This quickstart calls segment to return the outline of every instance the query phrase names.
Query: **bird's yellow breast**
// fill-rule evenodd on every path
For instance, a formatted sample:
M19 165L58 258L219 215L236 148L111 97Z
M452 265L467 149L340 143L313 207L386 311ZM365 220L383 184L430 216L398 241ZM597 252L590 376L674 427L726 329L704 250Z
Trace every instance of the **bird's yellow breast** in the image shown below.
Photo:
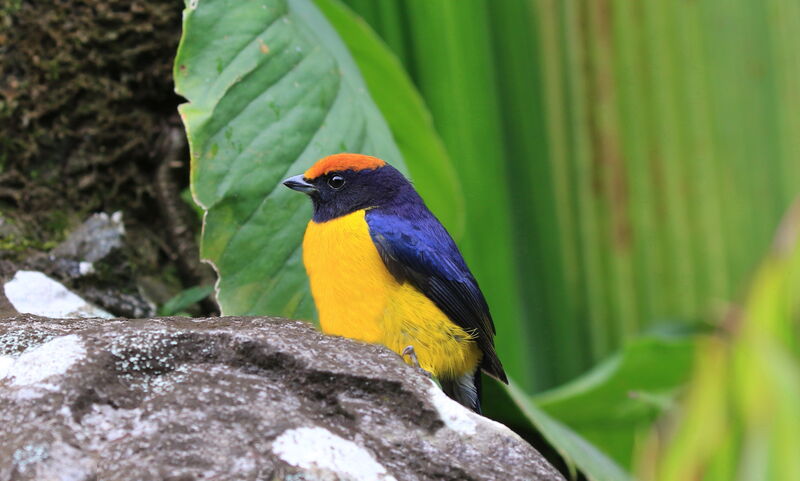
M370 236L363 209L323 223L309 222L303 242L303 259L309 278L322 329L326 333L385 345L399 354L407 345L413 345L421 366L438 377L453 378L473 371L480 359L481 352L468 333L454 323L426 296L408 283L399 284L385 266Z

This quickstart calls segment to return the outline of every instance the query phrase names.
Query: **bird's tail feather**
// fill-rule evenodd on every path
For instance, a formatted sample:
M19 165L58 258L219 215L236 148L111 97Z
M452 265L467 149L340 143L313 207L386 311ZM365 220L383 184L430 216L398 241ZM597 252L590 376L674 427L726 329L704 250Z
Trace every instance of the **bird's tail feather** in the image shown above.
M481 369L476 369L473 373L469 373L457 378L440 380L442 388L446 395L475 412L481 414Z

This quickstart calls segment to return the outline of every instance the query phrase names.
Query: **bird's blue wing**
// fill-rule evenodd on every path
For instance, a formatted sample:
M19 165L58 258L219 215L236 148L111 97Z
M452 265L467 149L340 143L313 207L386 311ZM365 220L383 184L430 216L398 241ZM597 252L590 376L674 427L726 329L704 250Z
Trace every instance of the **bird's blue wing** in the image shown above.
M480 348L484 354L481 367L489 374L507 383L502 366L495 352L493 340L495 330L488 306L476 281L466 265L459 250L446 230L425 206L415 206L403 213L389 212L376 208L367 211L366 219L371 236L386 267L400 283L408 282L429 298L455 323L468 332L473 333Z

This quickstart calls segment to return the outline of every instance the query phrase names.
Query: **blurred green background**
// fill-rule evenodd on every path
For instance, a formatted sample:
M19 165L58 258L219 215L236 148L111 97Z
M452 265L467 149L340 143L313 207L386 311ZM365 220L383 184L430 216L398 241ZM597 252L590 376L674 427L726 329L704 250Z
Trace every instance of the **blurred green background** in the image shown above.
M800 193L800 3L791 0L599 1L515 0L492 1L403 0L345 0L390 45L425 98L460 179L466 201L466 228L460 243L491 304L499 326L498 346L509 371L522 388L534 392L568 381L644 332L704 324L717 327L735 311L790 204ZM747 317L749 335L771 338L771 348L724 356L729 347L701 345L695 382L688 411L706 411L677 428L679 435L659 448L649 441L650 456L639 464L640 475L652 479L800 479L800 469L788 451L797 446L798 389L797 306L800 296L795 259L795 283L774 294L773 307L783 314L761 312ZM601 422L602 412L581 425L581 411L598 405L608 418L615 416L600 396L575 396L559 408L555 403L549 413L571 425L625 466L630 464L631 437L608 435L615 427ZM617 380L629 390L641 388L643 378L685 374L686 356L658 352L653 359L635 358ZM756 372L772 380L770 373L781 372L782 383L765 390ZM734 357L748 374L729 371ZM716 348L718 366L706 364ZM781 357L779 367L761 356ZM782 328L757 334L774 322Z
M798 334L800 210L786 214L800 192L800 5L796 0L596 1L516 0L315 0L316 5L347 47L341 49L306 0L289 0L287 11L309 26L344 65L341 76L360 85L359 73L347 67L346 52L354 59L367 90L392 133L394 142L341 136L340 150L382 151L410 173L422 195L455 236L491 305L498 331L497 348L513 383L511 387L488 386L487 412L525 434L537 431L557 453L589 479L618 480L635 473L643 479L800 480L800 462L790 452L799 442L800 371ZM202 82L191 83L194 49L212 48L187 38L193 21L187 17L175 72L178 91L194 103L182 111L192 143L194 198L206 187L203 161L225 155L226 146L201 139L206 112L191 95L195 86L200 99ZM223 311L310 316L310 306L300 286L291 306L254 308L222 294ZM298 213L283 241L298 243L308 207L268 191L269 201ZM224 282L228 241L205 233L203 254L218 261ZM302 268L292 258L275 267L278 290ZM282 159L280 173L296 170L312 160L305 152ZM209 210L230 223L238 215L248 223L252 211L233 206L230 214ZM300 28L294 34L305 43L310 37ZM326 132L320 151L336 136Z
M663 322L691 323L718 315L741 291L773 235L782 214L800 188L800 4L795 1L516 1L388 1L346 0L397 54L427 103L461 181L467 206L466 230L460 243L500 322L514 327L515 336L498 336L515 378L526 387L541 389L568 380L620 347L625 340Z

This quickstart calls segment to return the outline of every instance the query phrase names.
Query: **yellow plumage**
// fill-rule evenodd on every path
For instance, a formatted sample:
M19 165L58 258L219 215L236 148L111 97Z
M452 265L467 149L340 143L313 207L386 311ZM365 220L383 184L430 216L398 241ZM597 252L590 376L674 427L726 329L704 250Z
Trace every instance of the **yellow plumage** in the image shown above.
M319 314L322 330L327 333L385 345L399 354L406 346L413 345L421 367L438 377L453 378L473 372L480 359L481 352L469 334L450 320L432 301L410 284L399 284L385 266L370 236L363 209L326 222L309 222L303 243L304 262L310 279L311 289Z

